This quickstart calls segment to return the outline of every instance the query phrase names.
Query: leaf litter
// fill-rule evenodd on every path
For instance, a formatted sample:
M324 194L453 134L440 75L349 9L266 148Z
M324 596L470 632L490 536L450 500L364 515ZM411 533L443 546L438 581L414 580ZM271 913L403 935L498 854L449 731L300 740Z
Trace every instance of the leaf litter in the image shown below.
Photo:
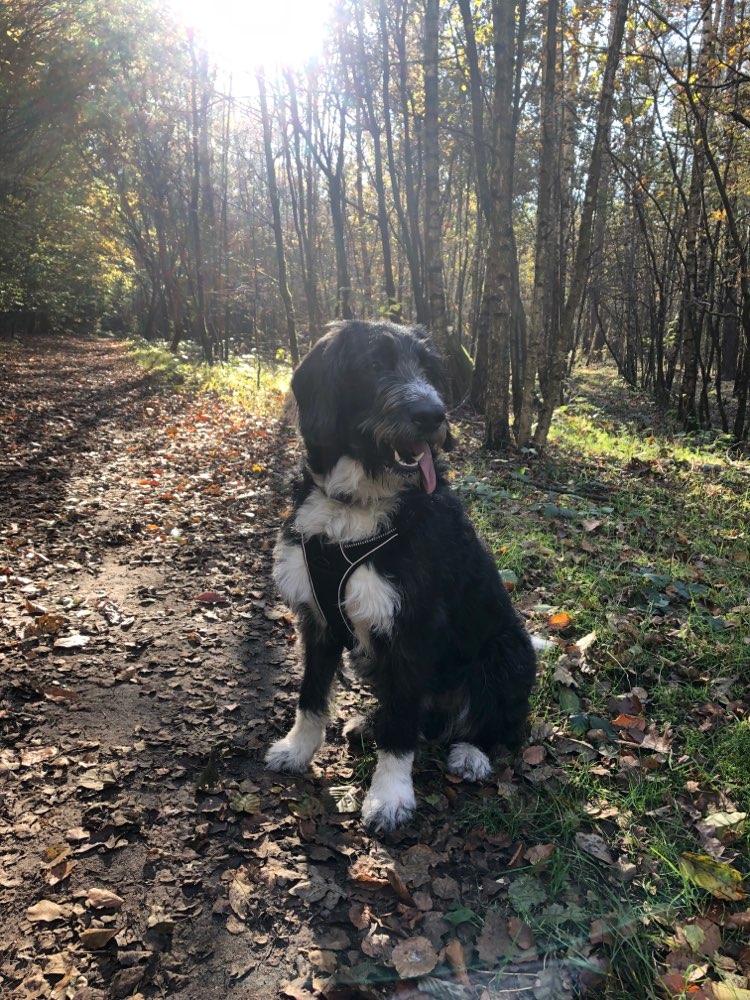
M0 986L27 998L60 988L66 976L85 975L92 996L167 995L226 981L226 997L246 997L249 983L259 996L381 996L411 988L426 995L489 999L518 991L532 999L598 995L613 942L628 932L617 916L587 918L587 896L570 875L552 892L550 881L568 851L553 838L490 823L491 816L529 807L540 789L562 789L567 767L580 762L627 781L671 752L675 737L649 717L647 691L608 692L610 716L596 715L583 692L601 639L574 609L542 618L565 647L553 672L567 724L541 728L519 758L500 763L497 786L475 787L446 778L441 766L424 759L416 774L421 809L417 822L385 844L372 839L360 827L361 780L358 762L335 727L311 774L291 779L263 771L262 749L290 725L297 686L292 618L277 601L270 575L272 552L295 446L277 415L239 410L217 398L176 396L143 379L114 345L68 344L45 356L18 354L12 386L27 385L32 371L38 401L39 425L59 408L80 431L53 439L41 462L17 423L9 443L17 502L1 535L0 573L7 640L2 650L5 749L0 767L13 780L1 824L0 882L12 896L2 918L5 940L13 942L0 967ZM675 924L665 967L685 952L706 959L695 989L723 999L717 968L732 989L745 990L747 967L725 950L725 936L744 929L743 916L724 909L699 922ZM604 802L581 811L574 842L613 886L650 874ZM714 801L696 810L716 850L731 851L746 816L731 803ZM740 882L724 870L683 856L694 868L683 873L722 907L741 902ZM582 530L591 549L607 536L609 515L577 521L552 505L539 515L564 533ZM677 586L652 576L642 581L671 604L685 599ZM359 707L364 693L350 680L339 695L343 715ZM112 400L92 411L92 386L99 387L103 359ZM58 373L73 365L81 387L60 399ZM65 457L65 477L49 476Z

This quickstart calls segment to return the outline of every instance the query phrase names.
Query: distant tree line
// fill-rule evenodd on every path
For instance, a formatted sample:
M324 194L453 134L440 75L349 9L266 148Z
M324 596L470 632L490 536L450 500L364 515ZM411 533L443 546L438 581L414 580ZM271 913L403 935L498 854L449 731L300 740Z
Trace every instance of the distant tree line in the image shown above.
M573 364L611 356L625 380L675 407L688 430L717 425L739 442L748 439L750 365L750 26L746 4L731 0L621 0L581 5L558 0L336 0L326 52L308 65L233 79L212 65L201 44L150 0L7 0L0 9L0 333L111 330L170 342L195 341L211 363L242 351L283 352L294 362L333 318L380 318L429 325L448 360L454 401L470 398L486 417L486 444L543 447Z

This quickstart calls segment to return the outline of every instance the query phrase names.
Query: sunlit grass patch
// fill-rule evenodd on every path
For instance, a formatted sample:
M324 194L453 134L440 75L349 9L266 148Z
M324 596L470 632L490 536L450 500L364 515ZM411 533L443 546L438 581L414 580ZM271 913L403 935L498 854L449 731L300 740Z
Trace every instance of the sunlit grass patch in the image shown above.
M711 837L699 824L721 810L750 812L750 732L747 689L750 667L750 462L732 456L720 434L681 435L644 400L602 371L579 381L578 395L556 414L548 450L495 459L471 457L471 465L457 468L454 483L499 565L517 576L512 596L534 632L545 632L557 610L570 615L570 628L548 631L563 647L543 657L533 698L534 744L547 747L540 772L518 759L513 782L468 798L461 806L464 824L510 838L514 852L542 843L555 844L554 862L530 872L549 896L577 900L578 921L544 922L544 906L532 907L524 918L551 951L586 962L593 921L605 921L610 972L602 994L610 1000L661 997L657 979L677 925L711 912L711 895L689 882L680 868L681 852L705 853ZM603 837L630 873L620 881L610 867L581 852L577 837L590 831ZM724 840L727 859L745 873L748 825L740 823ZM558 752L560 745L588 747L579 757ZM634 709L617 707L619 698L637 693ZM590 641L583 656L576 653L576 644L586 636ZM635 712L632 730L627 730L627 711Z
M204 362L195 344L180 345L178 353L172 353L165 344L156 344L132 340L129 345L131 355L139 365L173 387L211 394L258 413L278 411L289 388L292 368L284 361L270 361L253 354L235 357L227 361L209 365Z

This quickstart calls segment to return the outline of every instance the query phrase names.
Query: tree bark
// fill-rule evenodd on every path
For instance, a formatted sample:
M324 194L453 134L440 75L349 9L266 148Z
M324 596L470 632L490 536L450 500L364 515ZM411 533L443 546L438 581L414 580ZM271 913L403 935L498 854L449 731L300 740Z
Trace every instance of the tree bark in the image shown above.
M563 312L559 334L553 349L552 370L534 437L535 446L542 448L546 444L553 413L559 403L561 391L567 369L566 360L583 293L591 249L594 211L601 174L603 158L608 145L612 119L615 76L618 65L628 8L628 0L612 0L611 27L600 97L598 117L586 184L575 258L568 294Z
M263 128L265 160L276 250L279 290L283 303L286 322L287 337L292 363L296 366L300 361L296 330L294 307L287 279L287 270L280 207L273 152L271 125L268 108L267 95L264 72L261 68L257 74L261 115Z

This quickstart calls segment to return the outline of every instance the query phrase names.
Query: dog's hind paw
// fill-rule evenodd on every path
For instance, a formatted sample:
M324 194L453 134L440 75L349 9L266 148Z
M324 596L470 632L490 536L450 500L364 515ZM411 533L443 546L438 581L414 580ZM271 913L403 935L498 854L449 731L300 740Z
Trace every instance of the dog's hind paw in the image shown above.
M468 781L480 782L489 778L492 773L492 767L488 757L482 750L470 743L460 742L451 746L447 762L447 768L450 773L463 778Z
M392 832L409 821L413 816L416 809L416 800L412 791L411 795L390 799L384 799L376 794L368 793L362 807L362 817L364 824L370 832L381 834Z
M351 741L358 741L361 739L373 739L373 727L372 718L368 715L359 714L352 717L346 722L342 728L342 733L345 738Z

